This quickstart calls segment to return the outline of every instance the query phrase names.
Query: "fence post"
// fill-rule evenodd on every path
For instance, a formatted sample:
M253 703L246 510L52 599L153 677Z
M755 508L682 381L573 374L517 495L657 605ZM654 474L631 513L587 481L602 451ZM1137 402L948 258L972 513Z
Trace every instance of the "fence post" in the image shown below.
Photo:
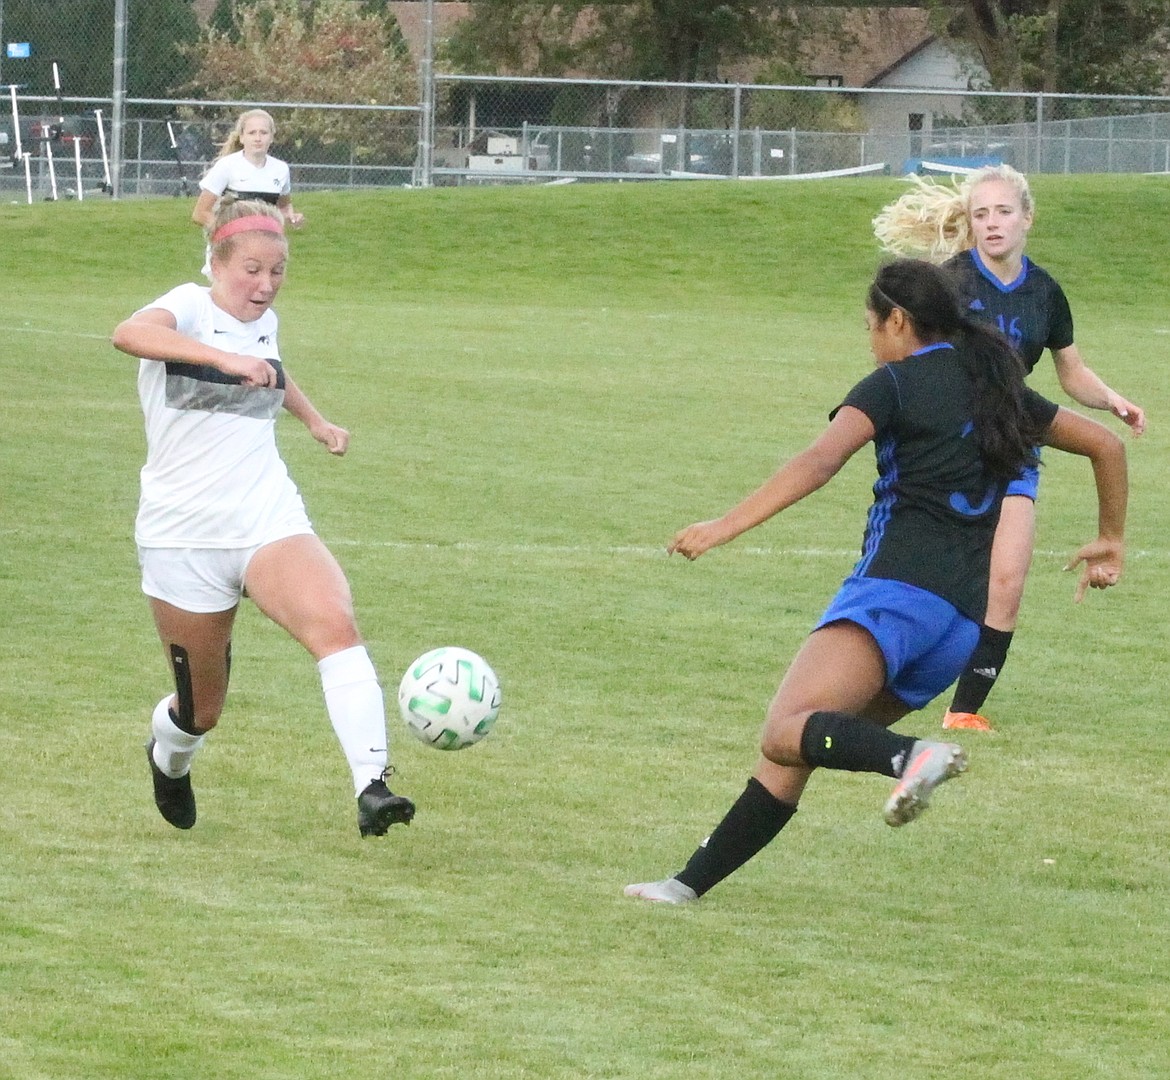
M418 186L431 187L433 178L434 110L435 89L434 72L434 0L426 0L424 50L420 65L421 85L419 149L418 160Z
M1036 110L1036 140L1035 161L1033 171L1038 173L1042 171L1043 122L1043 107L1044 95L1041 93L1037 95Z
M127 17L127 0L115 0L113 80L111 122L111 198L116 199L121 197L123 158L123 132L125 117Z
M742 99L742 85L737 83L734 88L733 111L732 153L731 174L733 178L738 179L740 174L739 167L740 135Z

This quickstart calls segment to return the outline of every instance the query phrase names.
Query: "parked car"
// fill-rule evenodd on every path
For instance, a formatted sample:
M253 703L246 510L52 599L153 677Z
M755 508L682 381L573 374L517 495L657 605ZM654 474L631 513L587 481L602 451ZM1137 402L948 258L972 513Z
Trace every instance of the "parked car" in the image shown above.
M626 172L644 174L658 174L670 170L716 175L730 175L732 167L732 152L730 136L715 134L702 134L686 137L685 158L680 166L676 143L669 144L664 158L663 152L636 153L625 156Z

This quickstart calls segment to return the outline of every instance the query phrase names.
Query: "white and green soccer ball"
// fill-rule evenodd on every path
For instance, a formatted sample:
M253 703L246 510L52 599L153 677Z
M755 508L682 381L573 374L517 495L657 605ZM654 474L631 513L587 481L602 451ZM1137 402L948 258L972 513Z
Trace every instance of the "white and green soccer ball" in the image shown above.
M410 731L423 743L440 750L459 750L477 743L490 732L496 720L501 703L500 682L490 665L474 651L454 646L435 648L412 662L401 681L398 696L402 717Z

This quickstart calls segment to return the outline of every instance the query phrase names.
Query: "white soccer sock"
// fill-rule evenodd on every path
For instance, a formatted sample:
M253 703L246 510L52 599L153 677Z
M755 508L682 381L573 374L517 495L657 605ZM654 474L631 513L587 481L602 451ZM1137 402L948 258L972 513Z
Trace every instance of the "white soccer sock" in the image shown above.
M173 695L168 694L156 707L152 716L152 733L155 743L152 756L155 764L169 778L178 778L189 772L194 755L205 737L201 735L193 735L179 728L171 718L169 709Z
M323 658L318 663L328 714L353 774L356 795L372 781L381 777L388 764L386 725L383 696L374 667L364 646L355 646Z

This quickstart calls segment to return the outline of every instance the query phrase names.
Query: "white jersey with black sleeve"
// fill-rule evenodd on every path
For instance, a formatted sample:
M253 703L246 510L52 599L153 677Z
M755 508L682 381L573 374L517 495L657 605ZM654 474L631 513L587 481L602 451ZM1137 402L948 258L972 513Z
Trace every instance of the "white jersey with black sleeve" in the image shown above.
M269 359L278 375L276 388L243 387L237 378L201 364L141 359L137 386L145 418L147 459L141 473L141 494L135 532L139 547L194 548L236 548L253 546L296 531L312 532L301 498L279 454L275 439L275 419L283 405L285 380L277 345L277 316L270 309L254 322L240 322L213 303L208 288L193 283L180 285L141 310L164 309L174 316L179 333L223 351Z

